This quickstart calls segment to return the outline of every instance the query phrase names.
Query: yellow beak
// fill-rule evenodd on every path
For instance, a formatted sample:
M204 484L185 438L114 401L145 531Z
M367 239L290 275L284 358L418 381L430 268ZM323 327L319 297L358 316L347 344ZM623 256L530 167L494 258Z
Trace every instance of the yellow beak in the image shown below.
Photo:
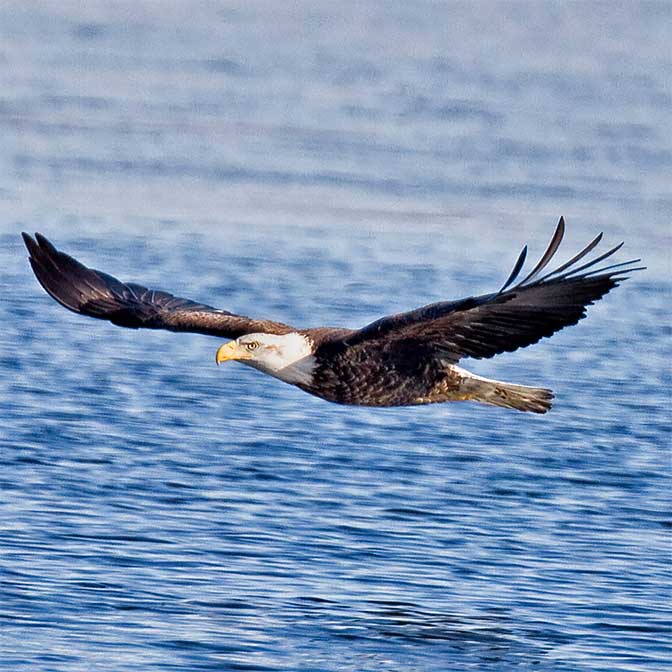
M239 354L237 346L236 341L229 341L218 348L215 359L218 365L223 362L231 360L239 359Z

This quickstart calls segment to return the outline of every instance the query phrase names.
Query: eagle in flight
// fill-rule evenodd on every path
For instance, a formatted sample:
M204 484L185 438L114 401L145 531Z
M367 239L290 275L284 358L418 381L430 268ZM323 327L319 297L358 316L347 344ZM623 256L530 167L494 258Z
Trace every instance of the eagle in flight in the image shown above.
M134 283L124 283L103 272L88 267L54 247L43 235L22 233L33 271L47 293L69 310L127 327L190 332L231 339L216 351L216 363L237 360L321 398L341 404L372 406L401 406L467 400L541 414L549 410L553 396L551 390L488 379L469 372L457 365L462 358L487 358L530 345L578 321L586 316L586 307L604 296L631 272L644 269L636 265L640 259L606 265L601 263L620 249L623 243L581 264L602 239L602 232L577 254L550 272L542 274L560 246L566 228L562 217L546 251L530 272L519 280L528 249L523 248L508 279L498 292L458 300L433 303L408 312L386 316L358 330L324 327L301 329L279 322L246 317Z

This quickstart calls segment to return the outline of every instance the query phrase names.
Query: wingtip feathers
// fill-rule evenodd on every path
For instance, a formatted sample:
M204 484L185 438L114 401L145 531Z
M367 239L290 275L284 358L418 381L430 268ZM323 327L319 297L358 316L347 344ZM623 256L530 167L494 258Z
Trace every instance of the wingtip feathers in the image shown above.
M598 264L614 254L623 247L624 241L581 266L576 266L577 262L587 256L603 239L603 232L599 233L591 242L569 260L542 277L538 277L540 273L550 262L557 252L563 239L566 227L564 216L561 216L555 230L550 243L541 258L532 271L514 286L510 287L520 273L521 257L524 262L524 257L519 256L513 272L503 287L499 291L499 295L509 288L509 292L526 286L538 285L547 281L560 281L571 277L576 278L578 273L593 268L585 276L611 271L615 266L609 266L602 268L594 268ZM639 262L642 260L638 259L615 265L619 267ZM628 272L638 270L644 270L644 267L621 269Z
M21 232L21 236L26 247L30 255L34 257L38 244L32 236L26 232Z

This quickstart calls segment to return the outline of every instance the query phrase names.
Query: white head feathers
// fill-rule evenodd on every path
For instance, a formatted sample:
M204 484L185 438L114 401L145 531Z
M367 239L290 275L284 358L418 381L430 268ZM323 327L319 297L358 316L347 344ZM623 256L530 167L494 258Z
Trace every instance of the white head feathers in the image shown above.
M248 334L238 338L236 342L238 348L246 353L245 358L240 358L241 362L251 366L289 383L311 383L315 360L312 345L309 339L295 331L284 335L279 335L264 333Z

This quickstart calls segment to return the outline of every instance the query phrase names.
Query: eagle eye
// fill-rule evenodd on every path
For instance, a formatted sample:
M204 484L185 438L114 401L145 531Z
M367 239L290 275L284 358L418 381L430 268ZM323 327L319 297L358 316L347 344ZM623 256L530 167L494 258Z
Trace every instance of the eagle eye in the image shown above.
M259 342L253 341L251 342L245 343L245 346L248 351L252 351L256 350L259 346Z

